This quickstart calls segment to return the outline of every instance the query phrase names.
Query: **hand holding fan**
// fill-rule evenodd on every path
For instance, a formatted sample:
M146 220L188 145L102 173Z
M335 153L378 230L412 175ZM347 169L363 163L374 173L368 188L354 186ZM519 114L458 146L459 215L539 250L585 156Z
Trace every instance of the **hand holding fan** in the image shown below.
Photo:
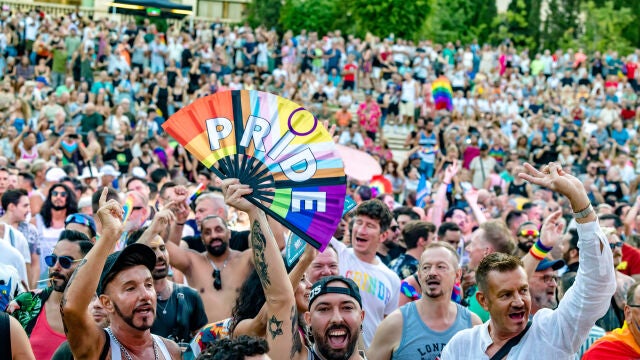
M202 98L182 109L162 125L167 132L221 179L238 178L242 184L250 185L254 191L246 198L316 248L324 250L340 220L346 191L346 180L343 163L335 150L335 144L330 136L313 115L295 103L272 94L256 91L226 91Z

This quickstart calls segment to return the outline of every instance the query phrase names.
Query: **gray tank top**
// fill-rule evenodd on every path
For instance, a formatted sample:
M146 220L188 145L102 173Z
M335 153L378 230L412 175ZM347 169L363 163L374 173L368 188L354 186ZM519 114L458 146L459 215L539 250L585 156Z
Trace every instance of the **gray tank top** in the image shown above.
M438 358L442 350L449 340L459 331L472 327L470 311L457 303L457 313L455 322L446 330L442 332L433 331L423 322L417 309L415 302L410 302L400 308L403 318L403 324L401 341L396 352L393 353L392 360L434 360Z

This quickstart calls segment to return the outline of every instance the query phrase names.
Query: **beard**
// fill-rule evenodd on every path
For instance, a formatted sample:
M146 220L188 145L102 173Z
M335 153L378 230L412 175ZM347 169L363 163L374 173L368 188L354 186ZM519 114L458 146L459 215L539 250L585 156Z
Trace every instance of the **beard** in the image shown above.
M56 205L52 203L51 205L52 209L57 211L64 210L67 208L66 204L61 206L57 205Z
M164 269L158 270L154 269L151 273L154 280L159 280L164 278L168 276L169 271L168 264L165 264L165 265Z
M534 242L530 241L525 241L527 242L518 242L517 246L518 246L519 249L525 253L528 253L532 246L533 246Z
M224 254L228 247L228 243L220 239L212 239L206 247L207 251L213 256L216 257L220 256ZM213 246L212 247L211 242L218 240L222 241L222 244L218 246Z
M153 323L153 321L151 321L149 325L143 323L143 325L139 326L135 325L133 321L133 317L135 312L135 310L130 313L132 314L126 315L124 314L116 304L117 303L113 302L114 309L117 314L122 318L124 322L133 328L140 331L145 331L151 328ZM152 307L153 320L155 320L155 309Z
M533 300L537 303L540 308L556 309L558 305L557 301L553 295L553 297L549 297L546 293L541 294L543 295L535 296Z
M314 329L312 329L313 338L315 341L316 347L320 355L327 360L346 360L350 358L354 352L358 341L358 334L356 331L356 336L352 337L351 331L347 326L335 325L329 327L324 334L321 334ZM349 341L345 349L333 349L330 345L328 339L329 332L338 329L342 329L346 331Z
M50 278L57 278L63 280L62 284L58 284L54 279L50 280L54 291L60 292L64 292L65 289L68 283L68 277L58 272L53 272L48 274Z

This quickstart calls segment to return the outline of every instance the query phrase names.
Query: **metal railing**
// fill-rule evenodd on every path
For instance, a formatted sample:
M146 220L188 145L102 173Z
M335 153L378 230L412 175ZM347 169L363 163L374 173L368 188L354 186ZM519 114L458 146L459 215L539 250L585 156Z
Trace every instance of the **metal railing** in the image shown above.
M38 8L46 14L54 16L63 16L69 14L77 9L85 15L97 19L114 16L106 10L102 10L91 7L77 7L73 5L67 5L36 1L28 2L17 0L0 0L0 5L9 5L13 11L27 12L33 9ZM193 18L194 24L200 21L211 22L218 21L224 23L236 23L238 20L231 19L195 16ZM167 19L169 24L188 24L191 20L190 16L183 19ZM130 15L116 14L116 17L121 21L133 20L134 17Z

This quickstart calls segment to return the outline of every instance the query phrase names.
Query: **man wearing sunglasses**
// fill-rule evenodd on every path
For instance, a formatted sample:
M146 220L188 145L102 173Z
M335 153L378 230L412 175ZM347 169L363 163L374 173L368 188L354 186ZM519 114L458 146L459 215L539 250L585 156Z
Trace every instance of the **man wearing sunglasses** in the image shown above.
M11 313L20 322L27 332L32 348L37 359L50 359L59 345L66 340L66 337L60 311L60 304L63 294L70 279L78 264L89 251L93 245L84 234L73 231L63 231L52 252L43 258L48 267L49 286L40 292L28 292L18 295L15 300L18 309ZM16 307L10 305L10 309Z
M537 240L539 239L540 233L537 225L532 222L527 221L523 223L518 227L516 239L517 239L517 256L521 258L526 255Z

